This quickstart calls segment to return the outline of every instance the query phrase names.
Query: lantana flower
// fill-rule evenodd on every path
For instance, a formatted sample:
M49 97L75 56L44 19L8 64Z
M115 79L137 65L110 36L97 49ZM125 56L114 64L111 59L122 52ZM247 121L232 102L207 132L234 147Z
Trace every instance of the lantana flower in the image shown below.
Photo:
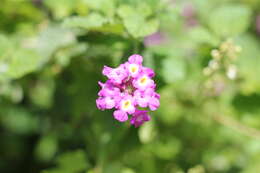
M101 110L110 109L115 109L113 115L115 119L121 122L124 122L128 120L131 115L130 123L136 127L138 127L152 118L148 115L149 109L152 111L156 110L160 104L160 95L155 92L156 85L153 79L152 79L155 75L154 71L147 67L142 66L143 58L141 55L135 54L128 58L128 61L118 67L114 68L104 66L102 73L109 79L105 83L99 82L101 89L98 94L98 98L96 101L97 108Z

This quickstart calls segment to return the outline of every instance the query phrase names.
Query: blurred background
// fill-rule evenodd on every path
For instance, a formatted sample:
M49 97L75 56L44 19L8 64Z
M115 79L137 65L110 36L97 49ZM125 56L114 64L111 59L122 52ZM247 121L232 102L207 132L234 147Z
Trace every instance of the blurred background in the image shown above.
M260 0L54 0L1 0L0 11L0 173L176 173L258 173L260 168L260 76ZM144 65L153 68L156 73L155 79L158 91L161 95L161 107L156 111L151 113L152 120L139 128L135 128L127 123L119 123L112 117L112 111L101 111L96 108L95 102L99 88L97 82L107 80L100 74L104 65L114 67L125 61L133 53L144 55Z

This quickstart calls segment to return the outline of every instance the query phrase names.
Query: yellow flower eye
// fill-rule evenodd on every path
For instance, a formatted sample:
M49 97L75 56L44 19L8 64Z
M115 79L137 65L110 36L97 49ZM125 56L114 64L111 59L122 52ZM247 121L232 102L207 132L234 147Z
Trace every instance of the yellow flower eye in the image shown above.
M130 73L135 74L138 70L138 66L134 64L131 64L129 68Z
M132 67L131 70L132 73L134 73L138 70L137 69L136 67Z
M139 79L139 83L142 85L145 85L147 82L147 77L145 76Z
M123 105L123 109L127 109L131 104L130 100L128 100L124 102Z
M142 84L146 82L147 79L145 77L140 80L140 81Z

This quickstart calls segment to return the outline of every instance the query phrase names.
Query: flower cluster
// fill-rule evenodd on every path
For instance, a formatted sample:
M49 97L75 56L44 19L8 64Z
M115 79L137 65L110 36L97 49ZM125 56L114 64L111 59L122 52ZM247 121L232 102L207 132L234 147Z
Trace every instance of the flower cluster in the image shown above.
M206 66L203 70L204 75L206 76L205 81L205 88L204 92L211 96L218 96L225 90L228 85L228 81L232 80L235 81L238 77L238 69L236 65L236 61L240 52L241 52L242 48L234 43L232 39L227 39L227 40L220 44L219 48L215 49L214 48L211 52L212 59L209 61L208 66Z
M145 122L151 120L147 110L143 110L144 108L148 108L153 111L159 107L159 103L160 95L155 92L156 85L152 78L156 75L152 69L142 66L143 57L139 55L135 54L128 58L128 61L116 68L112 68L104 66L102 73L109 79L104 83L99 82L101 89L98 94L99 97L96 101L97 106L100 110L111 109L116 108L113 114L115 119L121 122L128 121L128 115L132 115L130 121L130 123L136 127L140 126Z
M235 64L238 54L239 53L241 52L241 47L234 44L232 40L230 39L227 40L220 45L219 49L213 49L211 52L211 54L213 58L210 60L208 65L203 71L206 76L213 76L222 72L224 72L226 77L227 77L232 80L236 79L237 75L237 68Z

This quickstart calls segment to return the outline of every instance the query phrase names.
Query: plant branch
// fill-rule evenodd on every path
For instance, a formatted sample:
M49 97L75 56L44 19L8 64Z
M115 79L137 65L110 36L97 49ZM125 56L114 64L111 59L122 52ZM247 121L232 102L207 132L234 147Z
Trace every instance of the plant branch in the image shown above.
M219 116L213 116L213 119L219 123L225 126L233 129L242 134L253 138L258 139L260 140L260 130L254 129L256 128L249 127L231 118L226 116L222 116L218 115Z

